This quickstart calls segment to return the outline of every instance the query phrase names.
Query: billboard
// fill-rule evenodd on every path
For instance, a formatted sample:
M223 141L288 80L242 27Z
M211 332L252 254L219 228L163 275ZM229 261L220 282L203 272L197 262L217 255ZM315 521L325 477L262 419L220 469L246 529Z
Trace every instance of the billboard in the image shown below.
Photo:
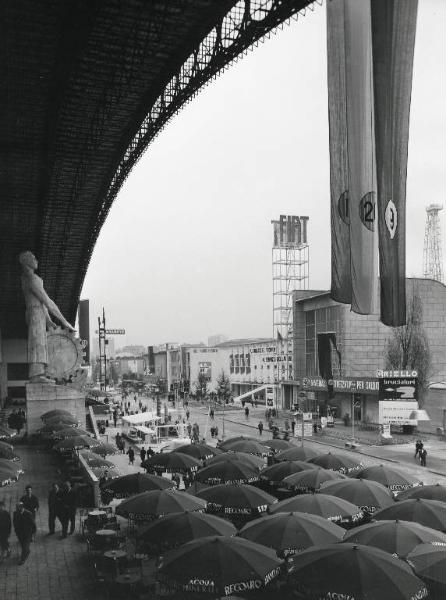
M306 216L280 215L279 220L272 221L273 227L273 248L283 248L298 247L307 244L307 223L310 217Z
M416 400L418 396L417 397L418 377L383 377L379 379L379 400Z
M201 375L205 375L207 381L211 381L212 379L212 363L207 361L205 362L199 362L198 364L199 372Z
M418 409L418 404L415 400L403 401L392 400L388 401L379 401L379 424L408 425L417 426L418 422L415 420L409 418L412 412Z

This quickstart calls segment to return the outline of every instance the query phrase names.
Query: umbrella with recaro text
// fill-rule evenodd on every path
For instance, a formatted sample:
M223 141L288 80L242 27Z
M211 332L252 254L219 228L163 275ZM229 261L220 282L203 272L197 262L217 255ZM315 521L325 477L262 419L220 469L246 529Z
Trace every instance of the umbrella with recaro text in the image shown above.
M357 479L372 480L378 482L387 488L395 494L411 489L415 486L421 485L421 482L414 477L386 465L376 465L374 466L366 467L354 475Z
M283 562L276 555L275 551L242 538L218 536L210 536L189 542L178 548L165 553L159 573L167 584L185 592L209 594L215 597L254 592L265 587L280 574L280 569Z
M320 454L306 447L298 446L300 447L295 447L285 450L281 451L274 456L274 460L277 462L284 461L295 461L299 460L304 461L308 461L313 458L320 456Z
M262 444L255 440L237 440L225 444L224 451L229 451L242 452L259 456L263 457L267 456L272 452L270 448Z
M347 456L329 452L328 453L309 459L309 462L326 469L338 471L344 474L352 474L356 471L358 471L363 467L362 463Z
M206 467L200 469L195 476L195 480L210 485L218 485L224 483L251 483L259 480L259 474L258 470L239 461L229 462L221 461L223 462L216 462Z
M290 579L297 591L310 598L369 600L421 600L428 597L428 592L423 581L418 578L404 561L376 548L347 543L343 543L307 549L291 558L291 572Z
M277 502L275 497L253 486L244 484L225 484L212 486L197 493L196 497L201 498L207 501L207 505L206 512L220 514L230 517L249 517L266 512L268 507Z
M242 463L258 470L264 468L265 464L264 459L260 457L255 455L237 451L225 451L224 453L217 455L210 459L206 461L206 466L210 466L222 462L231 462Z
M283 461L265 468L260 473L260 481L265 481L272 487L281 485L283 480L290 475L304 471L316 470L317 467L306 462L302 461Z
M186 493L177 491L170 489L164 490L156 490L140 493L120 503L116 508L115 513L136 521L150 520L156 518L172 513L188 511L204 511L207 503L203 500Z
M185 454L194 458L198 460L206 460L211 458L217 455L222 453L223 451L217 448L212 447L204 443L200 443L196 444L189 444L183 445L172 451L177 452Z
M202 465L200 461L195 458L179 452L168 452L164 453L159 453L152 456L141 463L141 466L149 472L154 471L177 473L184 473L197 471Z
M341 498L318 493L319 494L309 494L299 495L279 502L271 506L268 512L274 514L281 512L303 512L321 516L335 523L345 526L357 525L363 522L365 515L357 506Z
M133 473L116 478L112 481L104 483L101 487L103 491L110 494L115 498L126 498L147 491L167 489L171 489L175 488L175 483L167 478L149 474L139 473Z
M64 451L77 450L85 448L90 448L92 449L100 444L100 442L94 438L83 435L68 438L60 441L55 444L52 448L58 451Z
M411 489L398 495L397 500L402 501L410 499L420 498L424 499L441 501L446 502L446 486L437 483L437 484L418 486Z

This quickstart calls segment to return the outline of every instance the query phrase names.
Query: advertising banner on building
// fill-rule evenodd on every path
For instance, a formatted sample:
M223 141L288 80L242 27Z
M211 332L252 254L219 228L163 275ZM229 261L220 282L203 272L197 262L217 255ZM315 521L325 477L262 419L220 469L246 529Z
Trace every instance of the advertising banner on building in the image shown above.
M378 223L380 260L381 320L384 324L394 327L404 325L406 321L405 265L406 247L405 237L406 215L406 181L409 129L409 122L415 37L417 14L417 0L374 0L371 4L375 129L378 208L379 219Z
M407 425L417 426L418 422L415 420L409 418L412 412L418 409L418 404L415 400L407 401L401 401L391 400L389 401L379 401L379 422L380 424Z
M334 392L338 392L361 393L365 394L378 395L379 389L379 382L377 378L340 378L329 381L333 386ZM303 377L301 383L302 389L316 391L328 391L327 381L319 377Z
M418 397L417 393L418 391L418 377L392 377L388 378L379 378L379 400L416 400Z
M207 381L211 381L212 379L212 364L213 363L205 361L207 362L199 362L198 365L200 375L204 375L205 376Z

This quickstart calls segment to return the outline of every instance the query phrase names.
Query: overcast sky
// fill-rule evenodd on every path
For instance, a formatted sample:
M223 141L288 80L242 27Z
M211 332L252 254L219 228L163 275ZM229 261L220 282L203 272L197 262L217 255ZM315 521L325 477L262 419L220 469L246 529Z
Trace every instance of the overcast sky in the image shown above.
M102 230L85 281L82 297L90 299L90 316L93 328L104 305L109 327L126 328L126 335L116 339L116 345L207 341L208 336L220 332L232 337L258 337L272 335L271 220L282 214L309 215L310 288L328 289L330 282L329 171L326 66L326 8L316 5L315 10L278 32L212 82L176 116L149 147L123 187ZM446 3L442 0L419 0L419 4L411 114L407 192L407 276L421 276L426 205L444 200L446 148L445 82L446 74Z

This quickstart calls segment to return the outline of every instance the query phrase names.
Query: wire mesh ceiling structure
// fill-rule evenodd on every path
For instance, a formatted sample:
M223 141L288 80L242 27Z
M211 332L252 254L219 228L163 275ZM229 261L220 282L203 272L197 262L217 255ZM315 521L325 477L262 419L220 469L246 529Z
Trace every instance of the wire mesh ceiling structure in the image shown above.
M114 199L126 178L148 145L177 111L224 68L289 19L296 18L314 3L309 0L150 0L44 0L15 0L0 3L0 56L2 92L0 99L1 165L0 273L2 289L0 296L0 329L5 337L24 335L25 327L18 254L27 248L36 254L47 291L70 320L74 321L81 289L94 246Z

